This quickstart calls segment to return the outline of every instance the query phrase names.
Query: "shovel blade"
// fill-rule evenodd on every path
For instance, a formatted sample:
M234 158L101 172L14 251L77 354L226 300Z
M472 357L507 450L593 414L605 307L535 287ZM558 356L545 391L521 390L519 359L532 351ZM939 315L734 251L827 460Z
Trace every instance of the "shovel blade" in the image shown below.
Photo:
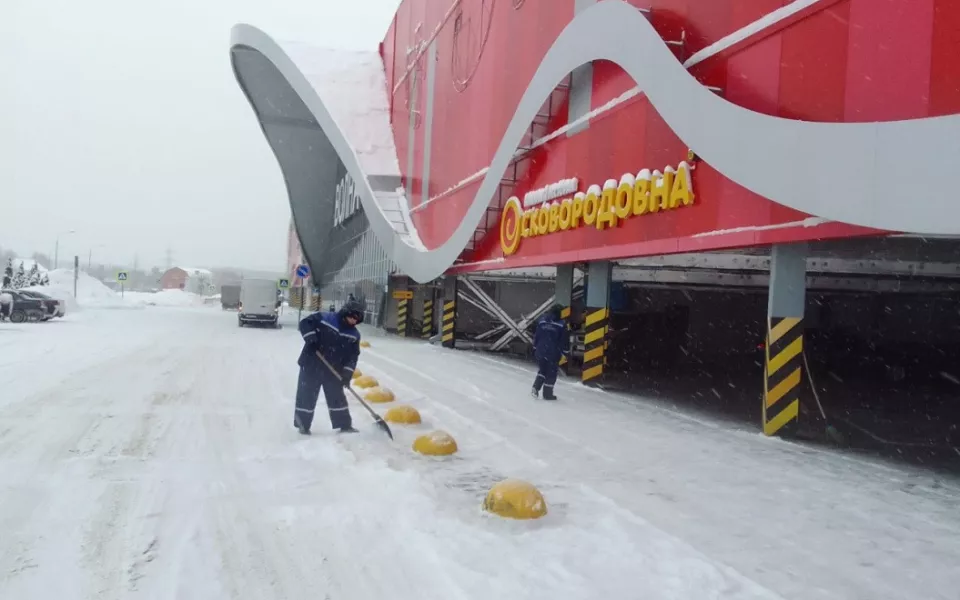
M377 424L389 437L392 441L394 438L392 432L386 422L382 418L378 418L376 421Z

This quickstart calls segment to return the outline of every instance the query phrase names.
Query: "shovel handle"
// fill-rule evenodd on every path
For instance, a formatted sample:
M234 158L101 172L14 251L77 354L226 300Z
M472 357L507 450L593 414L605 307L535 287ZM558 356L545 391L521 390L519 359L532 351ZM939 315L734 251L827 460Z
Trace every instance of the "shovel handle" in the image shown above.
M374 411L351 386L347 385L346 387L360 404L367 410L377 423L388 435L393 440L393 435L388 426L381 416ZM340 375L319 351L316 351L316 355L337 379L342 385L343 379Z

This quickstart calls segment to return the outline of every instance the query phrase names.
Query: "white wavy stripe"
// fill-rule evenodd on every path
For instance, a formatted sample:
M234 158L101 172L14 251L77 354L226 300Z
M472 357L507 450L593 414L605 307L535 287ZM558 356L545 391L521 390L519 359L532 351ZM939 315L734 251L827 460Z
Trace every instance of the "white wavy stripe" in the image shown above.
M575 68L598 59L617 63L638 84L670 128L703 159L729 179L772 201L825 219L888 230L936 234L960 234L960 206L949 193L957 180L953 173L960 157L960 119L957 115L884 123L818 123L789 120L758 113L730 103L702 86L679 63L642 13L620 0L604 0L579 13L559 35L538 68L521 99L470 207L450 237L440 246L427 252L404 241L385 219L347 141L324 108L321 99L280 47L259 30L242 25L234 29L234 43L251 46L273 62L319 121L355 181L375 234L401 270L419 282L433 280L454 263L477 227L527 129L548 94Z

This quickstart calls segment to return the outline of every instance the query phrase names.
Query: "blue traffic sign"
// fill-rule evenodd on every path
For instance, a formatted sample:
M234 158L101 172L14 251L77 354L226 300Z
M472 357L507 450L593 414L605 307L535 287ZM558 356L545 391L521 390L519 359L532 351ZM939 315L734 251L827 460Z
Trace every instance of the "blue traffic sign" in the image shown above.
M308 265L299 265L296 269L296 275L301 278L304 278L308 276L310 271Z

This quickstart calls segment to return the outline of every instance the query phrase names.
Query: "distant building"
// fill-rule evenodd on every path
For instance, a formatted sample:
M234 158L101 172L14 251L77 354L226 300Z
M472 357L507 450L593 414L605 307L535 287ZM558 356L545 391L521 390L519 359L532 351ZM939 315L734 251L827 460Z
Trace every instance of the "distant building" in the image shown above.
M195 293L205 293L213 284L213 274L210 270L188 267L173 267L164 272L160 278L160 285L162 289L178 289Z

